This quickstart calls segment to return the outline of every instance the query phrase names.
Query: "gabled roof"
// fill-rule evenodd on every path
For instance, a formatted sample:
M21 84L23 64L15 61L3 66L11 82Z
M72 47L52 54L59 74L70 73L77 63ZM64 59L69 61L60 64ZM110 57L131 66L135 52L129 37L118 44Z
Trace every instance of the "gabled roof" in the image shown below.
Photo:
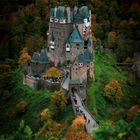
M55 8L51 8L50 11L50 17L54 18L55 16Z
M89 17L89 10L87 6L82 6L80 9L80 14L81 12L82 16L84 19Z
M42 63L48 63L49 62L47 54L47 49L42 49L40 55L40 57L39 62Z
M88 62L92 61L92 55L90 51L88 50L90 49L86 49L86 51L84 53L84 58L86 62Z
M69 44L74 43L83 44L84 42L84 40L83 40L79 31L78 28L75 27L70 35L70 36L67 41L67 43L71 43Z
M31 62L36 63L41 63L41 64L45 63L49 63L49 60L47 54L47 49L43 49L42 48L41 53L34 52L33 56L32 57Z
M82 23L83 22L83 18L81 12L80 14L80 9L78 7L75 13L74 11L73 22L76 23Z
M34 53L32 57L31 62L34 62L35 63L39 61L40 55L39 53L35 52Z
M63 6L59 6L57 9L57 13L56 14L58 19L61 19L59 18L64 19L66 18L66 8Z
M84 42L84 46L87 47L92 46L93 42L92 38L89 38L88 40Z

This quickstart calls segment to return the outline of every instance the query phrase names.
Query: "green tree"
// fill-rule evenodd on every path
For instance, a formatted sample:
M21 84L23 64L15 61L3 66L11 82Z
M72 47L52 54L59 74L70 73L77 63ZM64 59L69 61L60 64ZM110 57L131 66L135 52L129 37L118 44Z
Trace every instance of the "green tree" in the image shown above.
M51 97L51 101L54 111L55 114L54 115L55 119L59 119L58 120L64 117L63 116L63 115L65 112L67 101L67 99L64 94L62 90L58 91L56 91Z

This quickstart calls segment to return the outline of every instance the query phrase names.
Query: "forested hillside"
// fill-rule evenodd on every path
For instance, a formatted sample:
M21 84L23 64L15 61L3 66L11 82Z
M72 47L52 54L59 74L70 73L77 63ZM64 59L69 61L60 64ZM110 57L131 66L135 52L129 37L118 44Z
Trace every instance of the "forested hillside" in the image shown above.
M136 140L140 139L140 93L140 83L139 79L134 79L129 72L123 71L115 65L116 63L129 62L133 63L134 59L134 53L140 52L140 0L74 0L5 0L1 0L0 3L0 80L0 140L45 140L49 139L80 140L116 140L121 139ZM47 47L47 34L49 19L49 13L50 7L54 7L60 4L63 5L67 5L72 8L75 6L87 5L91 9L92 15L92 27L95 52L93 57L95 65L95 77L94 81L88 81L88 96L86 102L88 108L98 121L99 123L99 128L91 135L87 134L84 129L84 123L81 117L74 120L74 116L70 100L64 97L62 91L55 92L45 91L36 91L22 84L22 65L32 56L33 52L38 51L43 48Z

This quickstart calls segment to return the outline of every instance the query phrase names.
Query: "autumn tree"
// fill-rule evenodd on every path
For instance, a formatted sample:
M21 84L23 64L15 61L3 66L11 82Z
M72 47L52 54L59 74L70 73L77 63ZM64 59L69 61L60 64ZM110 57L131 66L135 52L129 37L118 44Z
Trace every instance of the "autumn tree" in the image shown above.
M61 126L62 125L56 122L52 119L52 114L48 108L45 108L39 115L40 118L43 123L43 125L39 130L37 134L37 137L38 139L43 136L44 137L51 139L51 138L56 139L61 139L63 130L63 127Z
M119 83L117 80L113 80L111 81L105 86L104 91L104 96L108 98L109 100L113 102L114 101L121 101L123 96L123 95L120 84Z
M31 56L28 54L27 49L28 48L23 48L23 51L22 49L21 54L18 62L20 65L24 65L25 64L29 61L31 60Z
M45 75L46 77L51 78L59 78L61 75L61 71L55 67L52 67L48 69Z
M117 37L116 32L112 31L108 33L108 42L109 48L114 49L115 49L117 42Z
M139 107L138 105L135 105L133 106L128 110L128 113L127 117L129 122L133 120L135 118L137 111L138 113Z
M83 116L77 116L77 118L73 120L72 124L67 132L65 136L65 140L93 140L93 138L86 133L84 128L85 122L85 120Z
M63 112L64 114L67 102L67 99L64 94L62 90L58 91L54 92L54 93L51 97L51 101L54 111L54 117L57 119L59 119L63 117Z
M44 108L46 109L43 109L41 113L40 112L39 116L41 120L41 121L45 121L46 119L50 119L51 117L51 113L48 108Z
M18 114L25 113L25 112L27 109L28 104L27 103L27 102L23 100L19 102L16 104L15 110L16 108L16 113Z

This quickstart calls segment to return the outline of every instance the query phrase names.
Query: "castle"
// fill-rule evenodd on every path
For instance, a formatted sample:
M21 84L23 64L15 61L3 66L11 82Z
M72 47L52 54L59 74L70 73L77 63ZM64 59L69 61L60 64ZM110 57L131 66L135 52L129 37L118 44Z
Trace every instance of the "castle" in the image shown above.
M59 7L51 8L50 10L49 29L47 33L48 43L48 47L44 49L41 50L41 52L34 52L30 64L27 64L29 65L25 67L25 73L24 82L28 85L33 88L40 89L48 89L48 85L54 84L54 88L56 83L54 81L50 83L49 79L44 77L45 72L52 66L56 67L61 66L60 68L62 73L63 73L61 77L59 77L59 82L61 83L64 79L64 73L63 69L65 68L61 67L65 65L69 66L69 86L70 88L74 87L78 89L82 85L86 83L88 77L93 78L94 76L93 52L93 44L91 26L91 12L88 8L87 6L77 7L75 6L72 10L70 7L58 6Z
M85 118L86 122L85 127L88 133L91 133L98 125L94 117L90 113L87 109L83 102L86 98L86 86L88 78L94 78L94 74L93 51L93 44L91 26L91 13L87 6L77 7L70 9L70 7L58 6L50 9L50 14L49 29L47 33L48 38L48 47L43 49L39 52L34 52L31 60L24 68L24 83L33 88L38 89L56 90L63 89L64 93L65 93L70 97L75 115L81 115Z

